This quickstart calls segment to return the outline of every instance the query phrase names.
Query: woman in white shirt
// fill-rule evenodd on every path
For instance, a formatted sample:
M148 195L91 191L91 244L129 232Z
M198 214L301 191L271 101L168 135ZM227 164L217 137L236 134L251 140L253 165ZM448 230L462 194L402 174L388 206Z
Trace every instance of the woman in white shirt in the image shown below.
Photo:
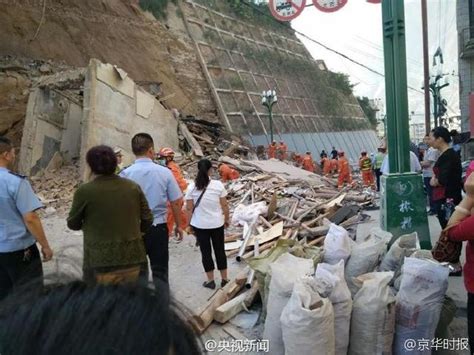
M226 198L227 194L225 187L220 181L209 179L212 172L212 164L208 159L203 159L198 162L198 173L194 182L188 187L188 191L186 195L186 207L190 224L199 243L202 259L203 266L207 276L207 280L202 286L215 290L216 285L214 278L214 262L212 258L212 249L214 249L217 267L221 275L221 287L224 287L229 281L227 275L227 260L225 252L224 239L224 228L227 228L229 224L229 210Z

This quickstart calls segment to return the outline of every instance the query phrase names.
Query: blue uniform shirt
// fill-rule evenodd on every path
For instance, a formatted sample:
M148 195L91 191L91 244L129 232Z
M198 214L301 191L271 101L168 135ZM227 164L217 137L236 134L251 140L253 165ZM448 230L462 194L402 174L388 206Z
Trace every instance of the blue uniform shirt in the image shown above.
M142 188L154 218L153 225L166 223L167 215L167 201L175 201L183 196L173 175L169 169L154 163L150 158L141 158L136 160L134 164L124 170L119 174L121 177L129 179L137 183Z
M10 252L22 250L34 244L35 239L28 230L23 220L23 215L36 210L42 207L41 203L34 193L30 183L24 178L11 172L5 168L0 167L0 253Z

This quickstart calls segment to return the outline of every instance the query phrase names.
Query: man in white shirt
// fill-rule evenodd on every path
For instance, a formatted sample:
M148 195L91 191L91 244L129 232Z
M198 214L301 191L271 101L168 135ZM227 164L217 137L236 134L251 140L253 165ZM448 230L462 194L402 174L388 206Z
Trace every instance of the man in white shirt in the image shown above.
M424 155L424 159L421 163L424 183L425 188L428 196L430 209L429 214L436 214L433 203L432 198L432 186L430 185L430 181L433 175L433 167L437 160L439 156L439 151L429 145L430 140L430 136L426 135L423 140L424 144L429 147L426 151Z
M411 151L410 152L410 170L411 172L420 173L422 170L420 163L416 154ZM383 162L382 163L381 171L383 175L388 175L389 173L389 154L387 154L384 158Z

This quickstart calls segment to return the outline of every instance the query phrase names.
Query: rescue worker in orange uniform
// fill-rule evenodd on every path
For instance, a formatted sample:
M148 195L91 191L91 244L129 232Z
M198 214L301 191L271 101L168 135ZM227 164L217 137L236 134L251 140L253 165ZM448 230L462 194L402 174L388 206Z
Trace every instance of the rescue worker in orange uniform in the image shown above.
M188 184L184 177L183 178L182 172L178 164L174 161L174 157L175 153L171 148L162 148L158 154L160 160L163 160L164 164L170 169L174 177L177 182L179 187L183 193L187 188ZM167 207L167 224L170 238L172 236L175 222L169 201ZM187 228L188 223L187 222L186 214L183 210L184 201L182 198L180 202L181 212L181 227L183 230Z
M277 147L276 141L274 141L269 145L268 150L268 159L276 158L276 156L278 145Z
M280 145L278 146L277 151L278 159L282 161L287 159L287 154L288 148L284 141L280 141Z
M322 157L321 162L321 166L323 169L323 173L326 177L327 176L331 173L332 168L332 164L330 160L328 159L327 154L323 154Z
M338 152L339 157L338 162L338 174L339 172L338 181L338 188L341 189L344 185L344 183L347 183L348 185L352 185L352 179L351 170L349 162L345 156L344 151L339 151L341 152Z
M308 171L313 172L315 171L315 167L313 159L311 155L311 152L307 151L302 161L302 167L303 169Z
M367 156L367 152L366 151L362 151L361 153L361 157L359 159L359 165L362 177L363 183L364 186L368 187L375 188L375 181L374 176L372 170L372 163L371 159Z
M292 153L292 159L294 163L295 166L300 167L301 167L302 163L302 161L303 157L298 153Z
M227 164L221 163L219 166L218 171L220 175L222 182L225 182L238 179L240 176L239 172L228 165Z

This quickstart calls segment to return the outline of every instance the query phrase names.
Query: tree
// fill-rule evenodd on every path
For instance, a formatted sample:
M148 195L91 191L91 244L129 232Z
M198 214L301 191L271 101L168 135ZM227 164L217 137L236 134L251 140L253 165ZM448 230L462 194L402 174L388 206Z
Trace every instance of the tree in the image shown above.
M365 97L357 97L357 99L364 113L368 119L373 129L376 129L377 125L376 113L377 111L370 103L370 102L369 98L364 96Z

